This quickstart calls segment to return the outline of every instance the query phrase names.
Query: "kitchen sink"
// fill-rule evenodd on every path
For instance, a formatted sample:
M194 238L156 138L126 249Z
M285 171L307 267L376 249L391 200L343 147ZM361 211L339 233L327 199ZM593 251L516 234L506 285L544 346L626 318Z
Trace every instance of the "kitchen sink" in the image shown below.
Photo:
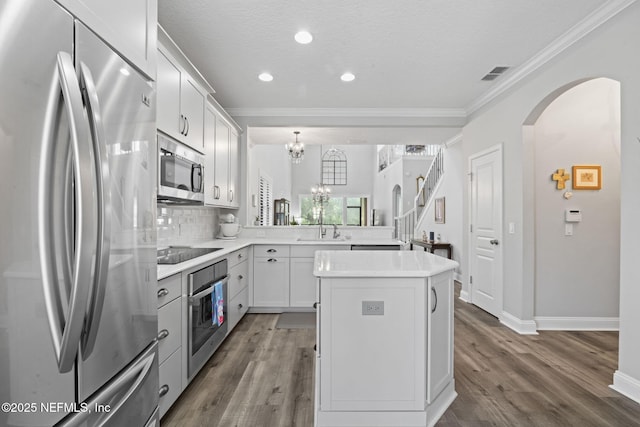
M300 237L296 239L297 241L306 242L342 242L347 240L343 237L340 237L335 239L331 238L321 238L323 239L317 238L306 238Z

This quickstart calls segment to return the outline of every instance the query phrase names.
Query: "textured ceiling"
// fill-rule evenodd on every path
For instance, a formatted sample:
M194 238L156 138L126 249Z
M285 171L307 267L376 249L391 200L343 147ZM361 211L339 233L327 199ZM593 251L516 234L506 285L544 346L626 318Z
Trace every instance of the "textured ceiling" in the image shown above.
M620 0L296 0L159 0L159 22L214 88L216 101L233 112L255 110L331 109L345 111L352 109L377 109L386 111L416 109L464 112L472 104L567 32L602 7ZM370 129L367 135L362 128L358 134L341 134L344 140L379 140L379 129ZM497 65L513 67L497 80L489 82L480 79ZM301 29L309 30L315 38L310 45L300 45L293 40L294 33ZM258 143L274 136L266 127L251 132L251 139ZM268 83L260 82L256 76L265 71L272 73L275 79ZM356 79L348 84L338 78L345 71L354 72ZM407 141L425 133L423 129L414 129L414 133L405 137ZM280 135L290 134L293 128L283 128Z
M217 101L226 108L306 108L463 108L497 82L484 82L479 80L495 66L505 65L517 67L543 49L606 1L602 0L299 0L292 1L237 0L159 0L159 22L215 89ZM308 29L315 37L310 45L297 45L292 36L300 29ZM356 74L356 81L349 83L340 82L339 75L348 70ZM260 82L256 76L263 71L270 71L275 77L271 83Z

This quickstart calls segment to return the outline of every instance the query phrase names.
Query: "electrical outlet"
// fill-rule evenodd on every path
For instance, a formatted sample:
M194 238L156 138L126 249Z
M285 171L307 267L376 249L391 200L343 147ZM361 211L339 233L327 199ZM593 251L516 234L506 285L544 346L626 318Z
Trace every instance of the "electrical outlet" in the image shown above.
M508 226L508 230L509 234L515 234L515 223L513 222L509 222Z
M362 315L384 315L384 301L362 301Z

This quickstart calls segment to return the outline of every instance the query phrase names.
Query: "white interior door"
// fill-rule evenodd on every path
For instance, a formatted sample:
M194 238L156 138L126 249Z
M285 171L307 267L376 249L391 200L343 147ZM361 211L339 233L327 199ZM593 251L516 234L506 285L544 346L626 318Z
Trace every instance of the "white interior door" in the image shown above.
M502 248L501 244L502 230L502 147L499 145L471 156L469 160L471 175L470 210L470 288L471 302L498 318L502 310Z

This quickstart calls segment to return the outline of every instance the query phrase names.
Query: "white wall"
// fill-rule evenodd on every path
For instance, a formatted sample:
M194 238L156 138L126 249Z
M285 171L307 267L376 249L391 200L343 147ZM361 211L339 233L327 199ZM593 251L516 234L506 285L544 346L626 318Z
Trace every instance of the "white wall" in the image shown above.
M291 171L292 165L288 158L288 153L285 149L283 144L279 145L250 145L247 151L248 160L252 166L247 171L248 188L249 194L247 207L251 220L247 224L253 224L253 219L259 214L258 207L251 206L251 195L258 194L259 179L261 174L265 175L271 178L273 183L273 195L274 199L284 198L291 201Z
M503 311L518 319L532 321L534 314L534 187L533 146L523 136L528 132L523 126L549 94L573 83L599 77L609 77L621 82L621 222L620 269L620 324L619 371L613 383L621 385L623 377L637 400L640 401L640 332L640 311L637 306L640 299L640 270L637 266L640 250L637 240L640 235L640 192L637 188L640 177L640 142L640 56L637 52L637 42L640 38L640 3L635 2L621 13L574 44L490 105L473 113L463 131L463 154L465 158L498 143L502 143L504 148L504 193L503 216L505 225L512 221L516 227L514 235L503 230L504 260L504 276ZM468 187L463 185L464 212L468 212ZM469 233L464 233L464 253L468 253ZM464 229L468 228L468 216L464 214ZM463 287L468 289L468 278L464 277Z
M417 238L421 238L423 230L428 234L432 230L436 235L440 234L442 241L452 244L452 258L461 264L456 270L457 279L461 280L467 273L462 269L463 249L463 211L462 188L467 185L465 180L466 160L462 155L462 145L460 141L445 147L443 154L443 165L444 173L434 196L426 206L422 218L417 227L418 232ZM445 224L435 224L435 217L433 199L445 196Z
M587 81L563 93L546 108L534 126L535 140L535 314L539 327L546 322L548 327L561 326L561 319L539 319L539 317L561 318L565 317L586 318L593 323L598 318L618 318L619 312L620 184L620 86L618 82L603 78ZM571 175L571 165L602 165L602 190L572 190L572 181L567 181L565 190L558 190L550 175L562 167ZM565 236L565 209L581 209L583 222L573 224L573 236ZM569 199L562 197L566 191L572 191L573 196Z

